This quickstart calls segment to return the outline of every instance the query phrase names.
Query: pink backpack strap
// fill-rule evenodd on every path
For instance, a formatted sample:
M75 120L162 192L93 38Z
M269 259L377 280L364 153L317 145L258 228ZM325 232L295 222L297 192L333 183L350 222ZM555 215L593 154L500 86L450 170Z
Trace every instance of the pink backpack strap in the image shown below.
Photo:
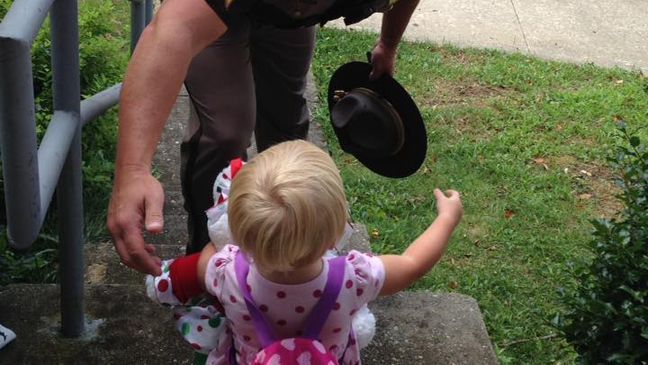
M314 340L318 340L319 336L328 317L334 306L342 287L345 271L345 257L337 257L329 260L329 268L327 280L322 296L309 315L306 320L306 326L303 330L303 337ZM249 262L243 253L239 251L236 256L235 261L235 268L237 280L256 331L262 346L264 348L279 340L274 330L263 314L258 308L251 295L250 289L247 283L247 278L249 271Z

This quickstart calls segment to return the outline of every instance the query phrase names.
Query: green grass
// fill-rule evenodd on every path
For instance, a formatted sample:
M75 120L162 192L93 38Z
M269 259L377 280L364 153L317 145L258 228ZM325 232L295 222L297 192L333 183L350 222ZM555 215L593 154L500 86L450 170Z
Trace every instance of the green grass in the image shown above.
M615 143L616 121L622 119L645 139L648 131L648 80L640 74L619 69L604 69L591 65L575 65L544 61L518 54L457 48L426 43L404 43L399 52L396 77L410 92L420 107L427 127L429 155L418 173L406 179L394 180L375 175L340 150L328 122L328 112L324 104L315 112L316 118L324 127L334 156L343 176L354 219L367 225L374 250L381 253L400 252L437 216L432 188L452 188L462 192L465 214L441 263L414 288L468 294L479 302L490 335L502 363L527 364L572 363L575 357L573 350L551 325L552 318L562 309L558 291L574 289L571 265L585 262L592 257L587 245L592 230L589 219L614 215L620 206L614 199L613 172L606 167L605 156ZM320 32L313 69L319 86L321 100L325 100L326 85L333 71L343 63L363 59L376 40L376 35L325 29Z

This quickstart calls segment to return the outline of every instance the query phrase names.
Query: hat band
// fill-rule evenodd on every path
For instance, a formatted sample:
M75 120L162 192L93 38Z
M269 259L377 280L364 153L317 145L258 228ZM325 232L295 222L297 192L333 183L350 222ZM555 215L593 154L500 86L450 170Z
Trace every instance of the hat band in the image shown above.
M388 111L391 117L396 123L399 127L398 130L401 131L403 130L403 124L402 120L400 116L392 104L386 99L377 93L370 89L362 87L360 87L353 90L357 92L365 95L375 100L379 104L384 107L385 110Z
M334 118L334 125L344 131L339 137L342 148L346 151L355 155L361 155L371 158L393 156L401 150L405 142L403 121L393 105L379 94L368 88L357 88L344 93L339 101L345 105L344 109L334 107L333 113L338 114L338 118ZM360 103L350 115L340 114L341 110L352 110L348 109L351 104L346 103L348 98ZM374 114L376 125L362 115L370 110L369 114Z

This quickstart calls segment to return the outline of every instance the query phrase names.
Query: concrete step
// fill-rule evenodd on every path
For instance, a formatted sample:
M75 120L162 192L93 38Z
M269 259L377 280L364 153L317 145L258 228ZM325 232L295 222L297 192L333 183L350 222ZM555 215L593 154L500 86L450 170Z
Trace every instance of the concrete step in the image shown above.
M85 245L84 254L84 259L86 268L84 277L86 285L98 285L102 284L109 285L123 284L134 285L138 285L144 288L144 279L145 275L129 268L121 263L118 255L112 243L89 244ZM157 255L164 259L172 258L184 255L185 249L185 245L157 245Z
M85 274L85 280L87 284L107 284L111 285L116 284L122 284L143 285L144 279L144 275L132 270L121 263L112 243L108 242L109 243L87 244L84 251L84 258L86 267ZM363 252L370 252L369 241L365 226L358 224L354 224L354 232L351 237L348 245L344 248L343 253L353 249ZM185 246L183 242L179 244L163 244L157 245L157 255L163 259L168 259L184 255L185 251ZM162 239L165 236L155 236Z
M190 101L188 96L180 94L177 98L176 102L168 119L166 125L153 161L154 171L159 180L163 183L165 190L181 191L180 184L180 145L183 138L185 125L190 113Z
M165 193L164 212L165 217L169 215L179 215L186 216L186 213L184 209L184 199L181 190L165 189Z
M17 339L0 352L0 364L102 364L106 365L143 364L190 364L192 350L175 331L170 311L151 302L145 295L142 285L101 285L86 285L85 294L85 310L89 330L81 339L65 339L60 337L59 290L58 285L12 285L0 290L0 323L16 331ZM362 351L364 365L427 364L497 364L477 303L472 298L457 294L402 293L391 297L377 300L369 306L378 319L377 335L370 346Z
M187 216L182 210L180 213L174 212L166 213L164 216L164 228L162 233L157 235L147 234L144 235L146 242L157 245L163 245L168 244L185 246L188 240L187 227Z
M0 352L0 364L72 364L76 365L99 364L109 365L142 364L190 364L192 350L174 332L174 324L170 311L151 302L145 295L141 285L101 285L85 286L85 307L86 319L89 323L87 333L80 339L64 339L59 335L60 321L59 304L60 292L57 285L13 285L0 292L0 322L17 332L17 338Z

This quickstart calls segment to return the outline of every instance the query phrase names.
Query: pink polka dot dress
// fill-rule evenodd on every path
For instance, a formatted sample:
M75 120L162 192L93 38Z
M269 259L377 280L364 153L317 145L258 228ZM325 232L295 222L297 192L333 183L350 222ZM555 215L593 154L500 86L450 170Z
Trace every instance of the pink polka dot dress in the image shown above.
M321 333L321 341L340 361L344 365L353 365L360 364L359 349L351 328L351 320L356 311L378 296L384 282L384 268L381 259L356 251L352 251L347 255L343 285L335 305ZM299 337L304 326L304 320L318 301L326 284L329 266L328 260L324 260L324 267L319 276L312 280L303 284L289 285L274 283L261 276L252 263L246 282L258 307L273 324L275 332L282 338ZM234 245L227 245L211 258L207 268L205 280L207 291L219 299L224 308L234 345L238 364L251 364L262 347L256 336L252 321L237 283L234 261L239 248ZM221 347L211 351L206 364L228 364L230 348Z

